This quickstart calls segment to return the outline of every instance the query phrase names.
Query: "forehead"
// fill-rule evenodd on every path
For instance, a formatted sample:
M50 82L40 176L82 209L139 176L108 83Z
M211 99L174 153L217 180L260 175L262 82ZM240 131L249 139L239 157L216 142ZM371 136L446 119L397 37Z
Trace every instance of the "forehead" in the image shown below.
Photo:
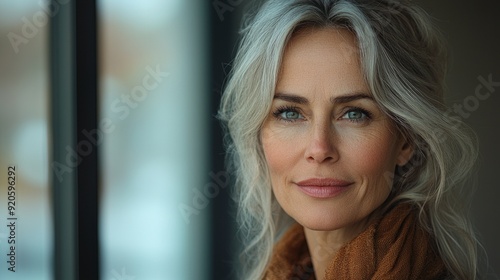
M297 53L301 51L309 50L309 52L316 51L324 51L329 52L331 57L339 55L338 59L344 60L350 62L354 62L355 60L359 60L359 52L358 43L356 37L352 32L345 28L337 27L303 27L294 32L285 49L285 53Z
M277 90L291 91L298 93L308 93L320 90L326 90L333 94L333 91L340 93L350 91L361 91L370 92L367 87L362 70L360 62L357 40L353 33L344 28L338 28L328 27L320 28L308 27L297 31L291 38L286 48L284 53L277 84Z

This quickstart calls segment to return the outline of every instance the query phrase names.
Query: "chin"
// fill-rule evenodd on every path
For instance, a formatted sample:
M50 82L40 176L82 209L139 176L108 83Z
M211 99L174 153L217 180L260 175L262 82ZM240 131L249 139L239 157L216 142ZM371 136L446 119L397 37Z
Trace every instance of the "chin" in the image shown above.
M318 208L314 209L312 208L299 210L295 215L291 215L293 219L306 228L317 231L332 231L340 229L349 225L350 223L341 217L347 217L344 215L338 215L338 211L334 211L325 209Z

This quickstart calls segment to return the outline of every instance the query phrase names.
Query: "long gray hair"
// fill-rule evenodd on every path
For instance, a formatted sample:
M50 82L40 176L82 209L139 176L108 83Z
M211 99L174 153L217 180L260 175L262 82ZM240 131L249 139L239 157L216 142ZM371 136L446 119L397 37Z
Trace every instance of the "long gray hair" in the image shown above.
M267 167L260 140L261 127L270 110L284 49L294 32L303 27L325 27L346 28L357 37L358 49L345 49L347 55L355 55L360 58L366 80L377 103L394 122L415 148L413 157L408 164L387 175L388 180L393 181L393 194L388 206L402 200L412 203L420 209L419 222L434 238L441 257L455 279L478 279L477 256L478 244L468 215L473 187L468 183L477 157L477 144L472 132L457 118L449 116L443 101L446 56L440 34L432 24L430 18L422 9L408 2L357 0L272 0L266 2L242 30L243 36L222 100L219 115L227 129L228 164L236 174L236 196L239 206L238 216L245 243L244 258L244 279L261 279L269 261L276 238L287 226L287 217L273 196Z

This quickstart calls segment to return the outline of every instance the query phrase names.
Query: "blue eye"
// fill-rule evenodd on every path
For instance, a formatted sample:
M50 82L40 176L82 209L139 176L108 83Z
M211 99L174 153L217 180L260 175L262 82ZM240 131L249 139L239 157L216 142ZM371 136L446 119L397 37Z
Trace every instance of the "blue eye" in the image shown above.
M342 119L346 119L350 121L357 122L365 121L366 120L370 118L370 114L365 110L359 108L355 108L348 111L342 116Z
M351 111L346 114L346 115L348 119L360 119L364 117L366 117L364 113L357 111Z
M298 112L292 111L285 111L281 113L280 116L281 117L284 119L297 119L301 116L300 115Z
M286 106L284 107L278 108L273 114L277 119L287 121L294 121L304 119L304 117L299 113L297 107L292 107Z

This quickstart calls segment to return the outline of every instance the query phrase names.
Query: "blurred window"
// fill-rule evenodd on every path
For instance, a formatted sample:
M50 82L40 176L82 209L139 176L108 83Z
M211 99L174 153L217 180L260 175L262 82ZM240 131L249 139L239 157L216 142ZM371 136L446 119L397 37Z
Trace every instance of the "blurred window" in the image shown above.
M0 47L0 181L0 279L19 280L45 280L52 279L52 238L51 189L49 185L49 149L50 143L49 92L48 23L49 19L44 2L36 0L25 0L21 1L0 1L0 32L1 36ZM8 174L9 167L15 167L15 173Z
M100 150L102 182L100 224L101 252L101 277L106 280L123 273L142 279L206 279L209 275L206 265L209 231L207 220L209 209L207 204L203 209L196 209L196 214L186 212L186 207L191 207L195 194L194 189L201 189L208 177L208 133L207 129L208 101L206 64L207 56L200 47L207 44L206 35L206 16L202 0L192 1L175 0L163 1L157 0L135 1L101 0L98 4L99 17L100 97L100 119L108 122L109 132L105 134L103 144Z

